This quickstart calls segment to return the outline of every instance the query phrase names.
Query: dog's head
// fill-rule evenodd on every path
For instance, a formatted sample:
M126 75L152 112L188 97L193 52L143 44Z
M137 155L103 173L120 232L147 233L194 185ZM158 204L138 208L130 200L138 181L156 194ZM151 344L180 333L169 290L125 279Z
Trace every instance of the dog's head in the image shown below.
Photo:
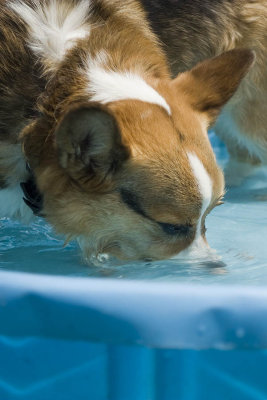
M224 181L222 172L218 166L207 136L207 129L215 119L220 109L234 93L253 60L253 54L245 49L227 53L199 64L190 71L181 74L174 80L160 79L146 80L162 99L162 104L155 104L134 99L111 101L104 105L97 102L77 102L64 112L51 135L39 146L40 137L47 136L46 122L43 118L27 128L23 137L26 156L33 166L38 186L44 197L44 213L56 230L70 238L78 239L87 257L109 254L123 260L164 259L179 253L201 237L205 241L205 216L220 202L224 192ZM31 160L38 152L38 162Z

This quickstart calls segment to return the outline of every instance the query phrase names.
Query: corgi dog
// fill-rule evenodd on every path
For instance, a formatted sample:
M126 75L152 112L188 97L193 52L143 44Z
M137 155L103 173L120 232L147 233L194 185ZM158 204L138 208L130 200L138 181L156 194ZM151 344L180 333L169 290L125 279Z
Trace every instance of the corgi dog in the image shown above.
M262 132L266 115L262 114L265 83L263 68L266 34L263 18L267 9L263 1L193 0L181 1L156 0L0 0L0 216L30 221L34 213L41 215L67 240L77 239L87 260L114 257L123 261L165 259L199 245L205 245L205 217L220 202L224 193L224 176L217 164L206 130L217 120L216 131L235 145L230 154L243 154L251 160L263 161ZM251 106L259 92L257 103Z

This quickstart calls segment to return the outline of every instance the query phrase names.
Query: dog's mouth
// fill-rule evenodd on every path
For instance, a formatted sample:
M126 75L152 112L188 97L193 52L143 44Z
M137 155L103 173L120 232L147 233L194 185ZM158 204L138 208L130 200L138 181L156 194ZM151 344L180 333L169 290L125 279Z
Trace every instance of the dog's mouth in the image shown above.
M96 246L96 242L90 241L84 237L79 237L77 240L80 247L82 251L83 257L86 263L90 265L103 267L112 266L120 266L124 265L128 263L137 262L143 262L154 261L159 259L150 255L144 254L141 250L136 244L126 240L118 241L110 241L108 244L103 238Z
M190 265L194 264L198 264L199 266L208 267L216 271L225 267L225 263L224 263L219 255L211 248L210 251L204 254L199 255L196 259L196 253L190 257L190 255L186 255L182 254L170 258L169 261L174 262L180 263L184 266L186 264ZM146 263L157 262L159 260L151 258L144 258L137 260L133 261L129 260L123 260L119 259L111 254L105 253L100 253L96 254L92 254L87 260L88 264L97 267L118 267L126 265L133 262ZM162 262L164 260L160 260Z
M203 264L211 263L218 266L222 264L221 257L217 254L215 250L211 249L203 237L199 237L199 239L194 242L185 249L176 255L163 257L153 257L153 255L138 254L137 249L124 243L124 244L116 242L109 243L109 245L98 245L98 248L94 247L90 247L90 243L84 238L78 238L78 242L81 248L85 262L96 267L111 267L122 266L134 262L139 262L143 263L170 260L179 263L196 263Z
M112 255L108 253L99 253L97 254L93 254L88 258L89 263L97 267L109 267L120 266L126 263L123 261Z
M112 242L110 241L107 245L107 239L103 239L96 241L92 240L88 240L88 238L84 237L80 237L76 239L82 251L83 257L86 263L90 265L97 266L115 266L122 265L126 261L121 259L122 252L121 252L119 242Z

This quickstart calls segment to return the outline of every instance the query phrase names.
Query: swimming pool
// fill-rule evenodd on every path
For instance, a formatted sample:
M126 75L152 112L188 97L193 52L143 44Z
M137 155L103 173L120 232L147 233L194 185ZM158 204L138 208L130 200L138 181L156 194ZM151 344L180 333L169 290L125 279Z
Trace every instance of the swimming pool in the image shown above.
M225 205L214 210L207 220L207 235L210 245L217 250L217 256L210 259L178 260L150 263L135 263L117 267L111 266L88 267L82 263L75 243L62 248L63 241L54 235L50 227L39 219L30 228L3 218L0 228L0 400L22 399L33 400L67 399L118 400L176 400L267 399L267 290L267 169L261 168L239 188L232 188L227 192ZM226 149L211 133L211 139L219 160L223 164L227 158Z

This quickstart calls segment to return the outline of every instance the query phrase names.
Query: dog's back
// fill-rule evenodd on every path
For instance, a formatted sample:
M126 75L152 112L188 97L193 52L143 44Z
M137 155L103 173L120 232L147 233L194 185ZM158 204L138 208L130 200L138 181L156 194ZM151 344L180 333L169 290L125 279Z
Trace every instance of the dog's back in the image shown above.
M240 0L140 0L146 11L153 30L160 39L168 56L170 66L174 75L190 68L198 62L233 48L237 35L236 17L240 10Z

